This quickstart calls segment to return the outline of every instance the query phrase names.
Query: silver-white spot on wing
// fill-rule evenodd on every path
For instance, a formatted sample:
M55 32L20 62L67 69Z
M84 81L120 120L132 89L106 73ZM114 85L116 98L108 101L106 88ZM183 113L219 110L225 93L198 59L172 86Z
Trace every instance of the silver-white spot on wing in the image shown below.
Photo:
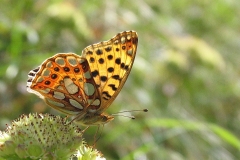
M93 85L94 84L88 83L84 83L84 91L86 95L90 96L94 94L95 90L95 89Z
M83 109L83 106L75 100L71 99L69 99L70 104L77 108L82 109Z
M57 99L60 99L61 100L65 98L65 97L64 93L55 91L53 97Z
M67 90L70 94L74 94L78 92L78 88L79 89L77 85L75 84L74 83L70 78L64 78L64 84Z

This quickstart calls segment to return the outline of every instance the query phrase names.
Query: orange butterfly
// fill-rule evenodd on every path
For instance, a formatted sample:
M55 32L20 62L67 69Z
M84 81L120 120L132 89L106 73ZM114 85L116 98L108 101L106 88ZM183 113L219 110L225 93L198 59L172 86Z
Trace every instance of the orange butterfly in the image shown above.
M83 125L97 125L106 123L114 119L114 117L106 114L104 112L110 105L117 96L126 81L132 67L136 53L138 40L137 32L133 31L126 31L118 34L111 39L110 40L94 44L87 47L82 51L82 56L72 53L59 53L50 58L45 60L39 67L30 71L28 75L27 88L28 92L34 93L42 98L50 106L70 116L74 116L75 121Z

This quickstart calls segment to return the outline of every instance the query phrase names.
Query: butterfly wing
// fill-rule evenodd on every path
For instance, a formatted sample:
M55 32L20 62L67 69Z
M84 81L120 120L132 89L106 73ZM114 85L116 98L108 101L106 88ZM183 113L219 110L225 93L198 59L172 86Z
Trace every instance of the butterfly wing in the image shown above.
M59 53L50 58L46 60L37 68L31 71L28 75L27 90L39 96L44 99L47 104L56 109L68 115L77 115L86 114L87 107L91 105L94 107L99 108L100 104L99 95L95 82L90 72L90 68L86 59L77 55L73 53Z
M118 34L110 40L94 44L89 46L84 49L82 53L82 57L86 58L89 63L91 73L98 88L98 91L100 95L101 102L101 106L98 110L99 113L103 112L113 101L117 96L126 81L132 67L136 53L137 48L138 38L136 31L126 31Z

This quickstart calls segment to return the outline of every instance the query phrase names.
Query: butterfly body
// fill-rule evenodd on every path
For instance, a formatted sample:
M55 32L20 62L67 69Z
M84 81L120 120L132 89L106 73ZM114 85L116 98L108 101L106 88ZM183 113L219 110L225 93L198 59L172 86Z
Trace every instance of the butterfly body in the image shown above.
M72 53L59 53L47 59L38 67L29 72L28 76L27 89L30 92L39 96L50 106L70 116L74 116L74 121L83 125L97 125L106 123L114 119L114 117L106 114L104 112L110 105L117 96L124 84L130 72L135 57L138 39L135 31L126 31L118 34L110 40L91 45L85 48L82 52L82 56Z

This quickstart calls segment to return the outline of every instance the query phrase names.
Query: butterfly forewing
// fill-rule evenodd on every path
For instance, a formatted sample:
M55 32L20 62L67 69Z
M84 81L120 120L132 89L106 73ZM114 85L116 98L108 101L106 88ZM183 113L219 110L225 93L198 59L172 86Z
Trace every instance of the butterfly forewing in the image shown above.
M71 53L60 53L44 61L42 65L36 69L32 70L29 75L27 86L28 91L36 94L43 98L47 104L56 109L66 114L71 115L84 114L87 108L90 104L94 104L94 100L98 99L99 95L95 82L91 74L89 65L86 59L75 54ZM99 102L96 107L100 106Z
M137 33L134 31L127 31L120 33L108 41L106 41L91 45L87 47L83 50L82 57L84 57L88 60L91 71L98 88L101 98L101 110L105 110L112 102L116 97L120 91L124 84L129 74L133 64L134 59L136 54L138 39Z

